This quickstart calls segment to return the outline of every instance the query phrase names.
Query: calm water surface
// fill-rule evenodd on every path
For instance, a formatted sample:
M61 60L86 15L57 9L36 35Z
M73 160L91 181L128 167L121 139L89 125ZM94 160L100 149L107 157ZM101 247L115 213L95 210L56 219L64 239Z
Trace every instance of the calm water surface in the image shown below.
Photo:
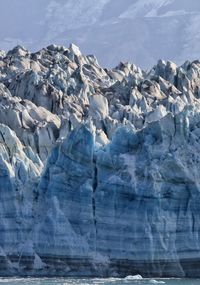
M38 285L149 285L156 284L177 285L200 285L200 279L144 279L138 280L140 279L134 279L130 277L131 278L123 279L114 278L102 279L97 278L91 279L87 279L57 278L50 278L52 279L46 278L37 279L35 278L28 278L24 279L20 278L0 278L0 284L15 285L22 285L26 284L29 285L33 284Z

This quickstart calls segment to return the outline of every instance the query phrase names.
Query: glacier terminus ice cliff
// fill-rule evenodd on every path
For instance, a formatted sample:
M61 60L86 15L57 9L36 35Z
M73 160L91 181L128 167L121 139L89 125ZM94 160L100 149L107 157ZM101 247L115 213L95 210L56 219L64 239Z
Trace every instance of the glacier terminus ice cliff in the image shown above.
M72 44L69 48L52 45L33 54L19 45L8 52L0 51L0 275L67 276L123 276L139 274L145 277L200 277L200 61L186 62L178 67L174 63L160 60L148 71L144 71L132 64L122 62L114 69L103 69L93 55L83 56L77 46Z

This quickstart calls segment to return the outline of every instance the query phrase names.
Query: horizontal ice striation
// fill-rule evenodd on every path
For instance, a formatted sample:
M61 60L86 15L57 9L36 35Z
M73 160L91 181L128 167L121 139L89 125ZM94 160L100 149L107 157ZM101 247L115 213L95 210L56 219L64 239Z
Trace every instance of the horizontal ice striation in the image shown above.
M200 61L187 62L178 68L174 63L160 60L150 71L146 72L129 63L122 63L110 70L101 68L94 56L84 56L74 44L67 48L52 45L35 53L31 53L22 47L17 47L7 53L2 52L0 59L0 260L0 275L11 275L122 276L140 274L144 276L154 276L199 277L200 253L200 193L200 67Z

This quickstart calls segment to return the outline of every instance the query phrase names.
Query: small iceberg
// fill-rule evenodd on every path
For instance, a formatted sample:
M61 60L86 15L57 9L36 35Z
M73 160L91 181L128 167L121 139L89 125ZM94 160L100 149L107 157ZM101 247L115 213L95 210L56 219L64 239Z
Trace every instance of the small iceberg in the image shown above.
M155 284L165 284L165 282L160 280L151 279L150 282L150 283Z
M125 280L140 280L144 278L142 276L138 274L139 275L130 275L125 277Z

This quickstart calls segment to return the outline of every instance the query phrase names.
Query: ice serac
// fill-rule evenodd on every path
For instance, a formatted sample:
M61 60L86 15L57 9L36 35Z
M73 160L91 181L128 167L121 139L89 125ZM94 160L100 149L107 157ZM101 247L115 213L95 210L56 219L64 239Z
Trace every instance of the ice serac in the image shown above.
M174 118L169 114L158 122L152 123L138 133L124 127L118 130L111 143L105 151L101 151L97 160L98 178L98 185L96 192L97 250L109 256L112 272L122 272L131 274L137 272L145 276L181 276L198 274L194 265L198 266L199 252L198 226L199 222L199 179L198 174L200 166L196 162L199 158L199 146L193 136L192 132L188 135L187 131L179 116ZM192 121L190 127L194 127ZM180 115L184 117L185 113Z
M32 54L20 45L7 53L2 52L0 60L0 261L0 274L4 275L115 276L140 275L148 277L153 276L172 277L199 277L200 255L200 205L200 95L200 61L186 62L180 67L169 61L160 60L152 69L146 72L132 64L122 62L114 68L109 70L101 68L95 56L84 56L76 46L72 45L68 48L52 45Z
M35 249L48 265L50 259L57 256L61 259L67 259L66 267L61 266L61 272L66 273L71 270L69 266L71 261L73 269L73 260L76 259L76 263L79 267L79 275L84 274L85 267L94 256L95 248L95 229L93 207L93 178L94 174L93 163L93 154L94 144L93 135L84 125L71 132L68 138L64 140L62 144L53 150L52 154L48 160L46 168L39 185L39 220L41 220L36 228L35 237ZM58 273L58 269L52 263L52 270Z
M0 198L1 209L0 212L0 227L1 231L0 246L0 267L2 275L16 274L23 263L23 260L26 255L28 256L33 254L31 238L32 234L33 218L33 214L34 208L33 204L34 198L35 184L40 174L42 167L39 159L36 154L33 153L24 147L19 140L14 132L6 126L0 123Z

